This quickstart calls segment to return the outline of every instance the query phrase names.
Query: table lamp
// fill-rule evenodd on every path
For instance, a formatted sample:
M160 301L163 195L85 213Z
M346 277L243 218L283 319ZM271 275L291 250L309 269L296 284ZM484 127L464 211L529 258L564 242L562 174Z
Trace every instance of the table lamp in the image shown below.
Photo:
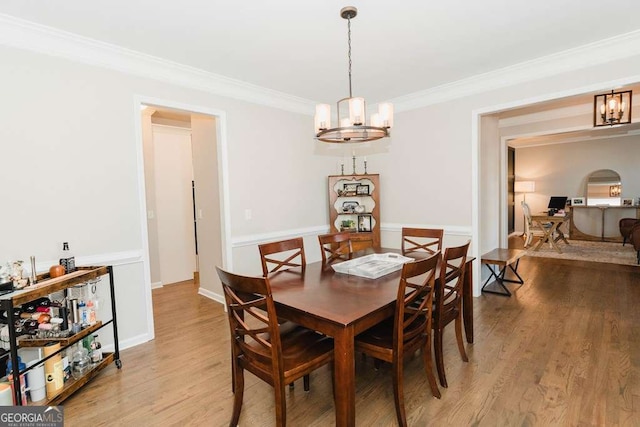
M514 184L514 192L517 193L523 193L523 200L526 204L526 193L531 193L535 192L535 181L516 181Z

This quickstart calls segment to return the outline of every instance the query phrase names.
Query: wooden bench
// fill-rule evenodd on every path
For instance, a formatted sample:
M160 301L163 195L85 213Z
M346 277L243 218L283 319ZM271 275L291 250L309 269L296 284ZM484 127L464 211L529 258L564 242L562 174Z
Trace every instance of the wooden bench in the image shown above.
M517 271L520 258L526 254L526 250L497 248L481 256L481 263L487 266L491 274L482 286L482 292L490 293L507 296L511 296L511 293L504 283L512 283L523 284L524 282ZM493 277L502 291L498 290L485 289ZM519 280L506 279L505 276L508 266Z

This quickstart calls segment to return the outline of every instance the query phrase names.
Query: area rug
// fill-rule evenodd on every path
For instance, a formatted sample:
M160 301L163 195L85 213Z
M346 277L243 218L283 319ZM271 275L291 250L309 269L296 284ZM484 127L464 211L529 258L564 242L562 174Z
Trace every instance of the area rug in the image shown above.
M559 253L545 244L537 251L532 250L537 243L534 243L527 251L527 256L538 257L542 257L588 261L619 264L637 265L637 254L632 245L628 244L624 246L620 243L600 242L569 240L570 244L568 245L561 241L557 242L563 253Z

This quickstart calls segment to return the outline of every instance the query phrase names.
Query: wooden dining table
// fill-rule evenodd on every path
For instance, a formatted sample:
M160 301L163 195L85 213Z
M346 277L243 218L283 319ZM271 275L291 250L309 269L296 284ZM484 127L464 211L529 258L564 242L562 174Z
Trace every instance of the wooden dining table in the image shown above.
M317 262L308 264L303 268L294 268L270 274L269 278L278 316L330 336L334 338L334 360L336 426L355 426L355 336L392 315L394 311L401 271L396 271L376 279L372 279L335 272L332 267ZM468 258L465 268L465 275L463 295L463 314L466 338L469 343L473 342L472 262L475 258ZM361 256L373 253L398 253L398 249L378 248L369 248L356 254Z

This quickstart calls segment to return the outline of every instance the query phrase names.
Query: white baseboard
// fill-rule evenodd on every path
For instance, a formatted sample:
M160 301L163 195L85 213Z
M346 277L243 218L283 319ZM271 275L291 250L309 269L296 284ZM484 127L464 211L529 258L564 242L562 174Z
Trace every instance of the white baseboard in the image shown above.
M156 289L161 288L163 287L163 283L160 281L156 282L152 282L151 285L151 289Z
M201 287L200 287L198 291L198 294L224 305L225 303L223 296L220 295L214 292L205 289Z

